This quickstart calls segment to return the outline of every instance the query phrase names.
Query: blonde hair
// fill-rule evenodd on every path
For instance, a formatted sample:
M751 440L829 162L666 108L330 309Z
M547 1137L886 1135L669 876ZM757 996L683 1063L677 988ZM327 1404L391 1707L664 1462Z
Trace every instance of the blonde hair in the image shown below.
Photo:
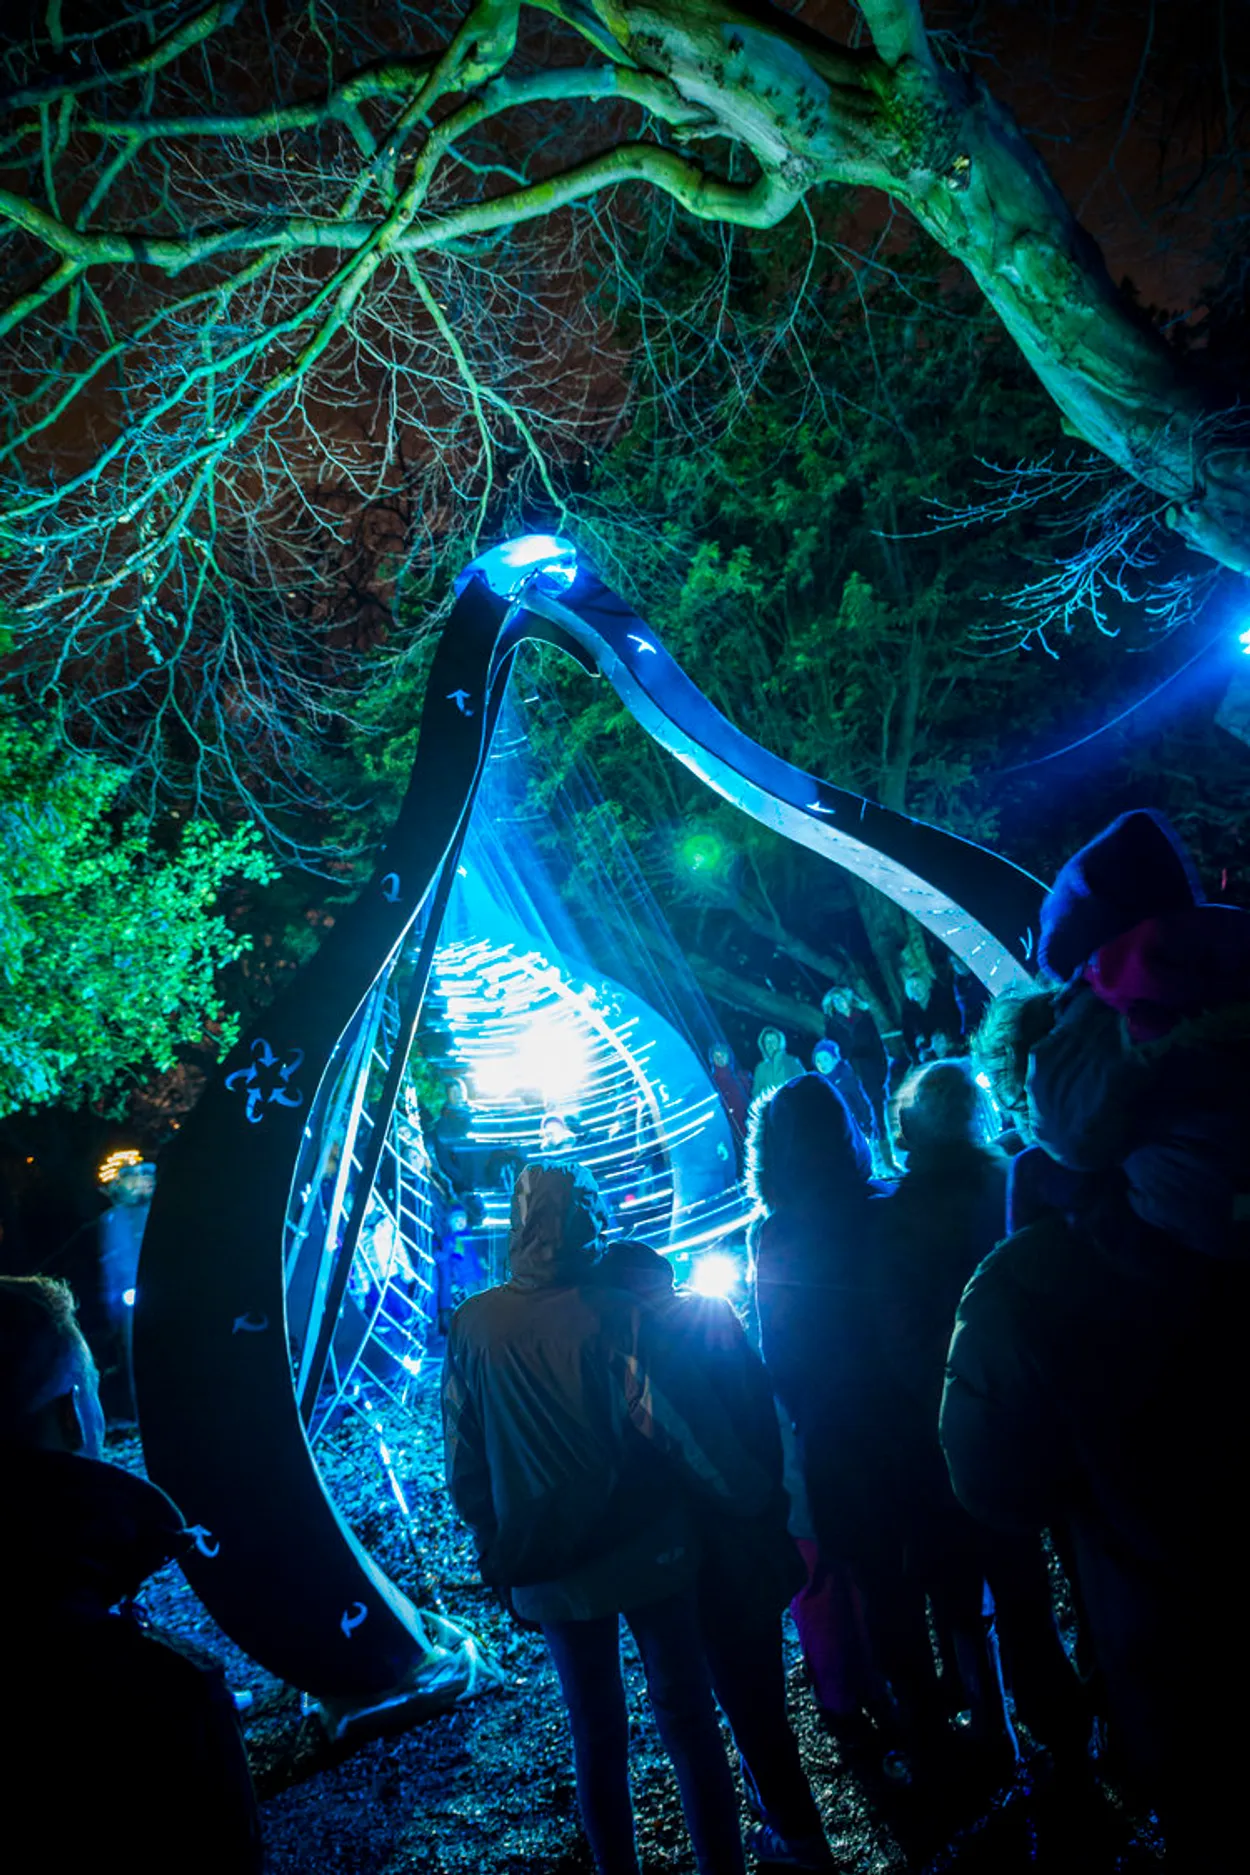
M22 1277L0 1277L0 1439L21 1443L29 1441L33 1419L55 1400L73 1390L90 1355L76 1320L76 1301L68 1284L59 1279L37 1275Z

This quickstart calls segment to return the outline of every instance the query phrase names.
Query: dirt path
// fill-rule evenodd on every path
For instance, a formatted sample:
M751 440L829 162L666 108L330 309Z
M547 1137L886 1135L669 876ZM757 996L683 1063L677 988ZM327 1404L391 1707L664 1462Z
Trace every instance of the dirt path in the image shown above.
M443 1485L437 1403L427 1394L405 1415L387 1415L385 1432L412 1514L407 1526L376 1457L377 1434L359 1419L348 1420L318 1449L322 1468L340 1509L389 1574L419 1604L433 1603L478 1634L507 1671L506 1684L401 1734L349 1750L331 1745L298 1693L262 1670L218 1630L175 1566L152 1579L143 1599L153 1619L206 1647L223 1661L231 1687L251 1699L242 1717L263 1815L270 1875L594 1875L577 1819L568 1733L555 1677L538 1637L515 1626L476 1581L470 1540L452 1513ZM909 1824L906 1802L881 1821L881 1789L869 1792L850 1772L819 1725L789 1631L790 1704L804 1757L835 1853L846 1871L866 1875L911 1869L994 1875L1049 1868L1075 1875L1098 1865L1073 1856L1073 1825L1039 1831L1039 1806L1026 1798L973 1815L951 1843ZM639 1662L627 1633L624 1642L638 1841L646 1875L694 1875L674 1781L650 1721ZM143 1463L134 1435L111 1442L110 1456L137 1471Z

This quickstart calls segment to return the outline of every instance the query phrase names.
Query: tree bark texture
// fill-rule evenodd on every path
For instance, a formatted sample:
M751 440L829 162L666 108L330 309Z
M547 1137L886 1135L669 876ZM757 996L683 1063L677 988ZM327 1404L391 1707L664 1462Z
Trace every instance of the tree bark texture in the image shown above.
M1079 223L1012 115L976 77L941 68L930 54L915 0L874 0L863 7L879 50L851 50L823 40L777 10L720 5L717 0L596 0L594 11L632 65L662 76L684 100L701 108L724 135L747 146L777 184L772 200L831 181L879 190L907 207L935 240L966 267L1062 413L1066 428L1114 462L1157 499L1161 516L1199 551L1240 572L1250 572L1250 426L1230 392L1173 351L1114 285L1097 244ZM575 24L582 9L552 7Z

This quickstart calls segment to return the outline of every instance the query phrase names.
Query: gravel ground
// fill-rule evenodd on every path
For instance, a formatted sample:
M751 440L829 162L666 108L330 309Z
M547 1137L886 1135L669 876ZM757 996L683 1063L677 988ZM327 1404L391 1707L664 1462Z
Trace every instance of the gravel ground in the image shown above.
M222 1660L232 1688L251 1697L242 1718L262 1812L271 1875L594 1875L577 1818L569 1739L555 1676L537 1636L516 1627L475 1579L471 1542L452 1512L443 1486L437 1403L431 1392L386 1422L386 1436L413 1515L407 1525L377 1459L377 1437L360 1419L348 1419L318 1448L323 1472L343 1514L390 1575L418 1604L436 1607L473 1630L503 1664L506 1683L406 1732L352 1747L331 1745L298 1693L257 1666L218 1629L174 1565L150 1580L143 1599L153 1620L199 1642ZM1029 1768L1009 1801L957 1804L947 1789L939 1817L932 1803L919 1815L913 1796L851 1770L819 1725L787 1620L791 1712L834 1853L848 1875L910 1870L985 1875L1040 1869L1078 1875L1122 1867L1157 1872L1162 1865L1150 1836L1134 1832L1112 1801L1079 1815L1056 1803ZM694 1875L673 1778L648 1715L640 1665L627 1632L623 1643L630 1716L632 1774L644 1875ZM135 1471L143 1468L137 1437L132 1433L110 1436L110 1456Z

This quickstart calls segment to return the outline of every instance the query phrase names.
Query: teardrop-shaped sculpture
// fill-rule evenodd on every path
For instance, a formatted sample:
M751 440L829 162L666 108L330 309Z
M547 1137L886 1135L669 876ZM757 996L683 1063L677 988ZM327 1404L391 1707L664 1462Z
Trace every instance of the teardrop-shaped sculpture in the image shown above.
M442 1703L459 1695L481 1668L470 1639L412 1606L359 1545L325 1491L306 1432L367 1206L342 1211L338 1256L317 1265L324 1290L292 1373L284 1254L294 1174L312 1125L320 1126L353 1049L372 1048L383 1072L359 1161L359 1190L370 1192L416 1028L453 876L516 649L528 638L556 644L607 678L646 730L717 792L765 824L867 880L926 925L994 991L1029 981L1042 885L981 847L887 810L794 768L735 730L672 660L643 621L558 539L532 535L496 548L466 569L430 673L410 787L371 880L302 971L230 1053L163 1159L142 1253L133 1330L136 1389L148 1472L178 1501L197 1538L186 1572L214 1618L249 1654L280 1677L338 1708L408 1697Z

